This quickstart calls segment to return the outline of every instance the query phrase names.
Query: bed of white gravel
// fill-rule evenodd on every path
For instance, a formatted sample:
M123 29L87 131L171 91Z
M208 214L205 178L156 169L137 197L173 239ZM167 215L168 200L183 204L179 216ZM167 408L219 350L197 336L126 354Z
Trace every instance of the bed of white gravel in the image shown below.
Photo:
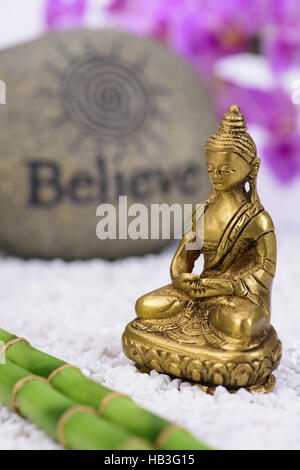
M278 240L278 269L274 284L272 322L283 342L283 356L280 367L275 373L277 380L275 390L267 395L253 394L241 390L236 394L229 394L224 387L219 387L213 397L186 382L153 372L149 375L137 373L133 364L122 354L121 335L124 327L134 316L134 302L139 295L169 282L168 273L173 250L169 249L161 254L112 262L100 260L67 263L57 260L48 262L35 260L27 261L11 258L0 259L0 297L1 327L27 339L36 347L63 359L80 367L87 376L111 388L130 395L138 402L150 410L187 428L199 438L220 449L300 449L300 326L299 309L300 259L297 234L281 234ZM0 405L0 449L58 449L58 445L33 424L12 413L7 407Z

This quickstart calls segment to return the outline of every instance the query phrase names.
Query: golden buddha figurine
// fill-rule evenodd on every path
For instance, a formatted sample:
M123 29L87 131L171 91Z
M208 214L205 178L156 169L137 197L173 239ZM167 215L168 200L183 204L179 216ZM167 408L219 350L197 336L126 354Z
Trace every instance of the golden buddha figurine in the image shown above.
M237 105L233 105L225 115L218 130L206 143L207 166L212 185L211 195L193 214L190 234L185 233L171 263L171 275L172 283L142 296L136 303L137 318L127 326L123 335L123 348L125 353L141 370L148 371L152 369L195 382L207 392L212 393L217 385L223 385L232 391L242 386L251 391L268 392L274 387L275 378L272 372L278 365L281 357L281 343L274 329L270 324L270 304L271 290L276 264L276 240L272 220L260 202L256 187L256 181L260 162L253 139L246 131L246 122ZM195 261L202 253L204 257L204 268L200 275L192 273ZM203 244L191 250L191 234L195 234L194 242L201 227Z

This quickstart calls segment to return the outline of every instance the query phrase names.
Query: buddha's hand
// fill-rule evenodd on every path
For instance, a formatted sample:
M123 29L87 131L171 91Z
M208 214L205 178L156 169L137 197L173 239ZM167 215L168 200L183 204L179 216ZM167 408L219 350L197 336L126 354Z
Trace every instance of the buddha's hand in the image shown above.
M234 288L233 283L231 280L219 278L199 278L201 277L192 273L188 273L179 275L173 282L175 286L184 290L192 297L197 299L200 298L211 297L221 295L230 295L234 294Z
M174 278L172 282L175 287L188 291L195 288L198 284L200 280L200 276L192 273L181 273L181 274Z

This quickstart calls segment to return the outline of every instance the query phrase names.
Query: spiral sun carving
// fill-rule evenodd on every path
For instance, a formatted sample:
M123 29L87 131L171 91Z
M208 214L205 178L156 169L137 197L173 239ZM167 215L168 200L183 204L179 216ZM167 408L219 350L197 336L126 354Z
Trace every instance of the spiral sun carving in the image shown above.
M86 56L75 63L64 81L62 97L64 107L69 116L84 132L88 132L92 137L98 140L112 140L128 136L137 131L146 119L148 111L148 97L138 71L124 62L121 58L110 56Z

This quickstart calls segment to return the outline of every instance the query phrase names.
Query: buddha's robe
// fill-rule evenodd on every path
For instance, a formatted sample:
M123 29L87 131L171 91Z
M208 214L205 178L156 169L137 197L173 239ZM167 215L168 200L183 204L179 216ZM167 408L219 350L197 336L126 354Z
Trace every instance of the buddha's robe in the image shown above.
M205 240L202 249L193 251L185 249L185 241L181 242L172 263L176 263L180 274L180 262L189 268L187 272L191 272L195 261L202 252L204 256L204 268L200 278L222 279L231 281L233 287L231 295L218 295L196 299L189 295L187 291L181 290L171 284L146 294L137 300L136 307L137 316L145 323L150 322L154 330L156 320L158 326L161 322L166 325L166 331L178 330L176 334L184 341L184 331L190 334L192 328L195 341L200 342L204 340L212 346L240 350L257 346L263 339L269 327L270 317L270 300L271 288L276 266L276 241L273 224L269 215L259 203L246 202L238 211L228 223L218 243L211 243ZM193 315L186 314L192 310Z

